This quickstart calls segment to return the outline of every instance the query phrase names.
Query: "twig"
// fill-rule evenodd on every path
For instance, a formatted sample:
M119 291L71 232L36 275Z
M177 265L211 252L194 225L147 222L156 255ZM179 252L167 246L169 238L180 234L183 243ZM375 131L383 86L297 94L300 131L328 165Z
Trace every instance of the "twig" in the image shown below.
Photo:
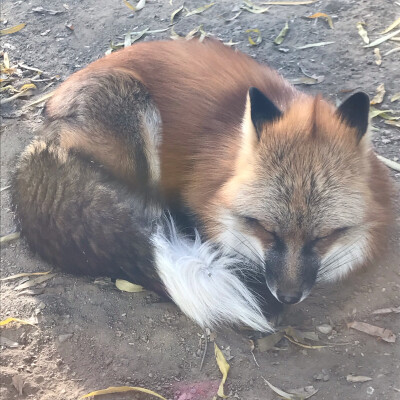
M206 353L207 353L208 343L207 333L204 329L205 344L204 348L201 362L200 367L200 371L202 370L205 359Z
M9 186L2 187L0 190L0 192L4 192L3 191L8 189L11 188L11 185L7 185Z
M43 71L39 69L32 67L26 66L26 65L22 63L18 63L18 65L19 67L24 69L29 70L36 72L40 74L43 74Z

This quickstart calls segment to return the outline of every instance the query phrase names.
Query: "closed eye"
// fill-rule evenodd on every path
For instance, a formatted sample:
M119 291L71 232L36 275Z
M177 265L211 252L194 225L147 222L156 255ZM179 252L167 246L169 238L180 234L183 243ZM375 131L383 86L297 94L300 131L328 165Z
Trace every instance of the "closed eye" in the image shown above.
M342 227L334 230L328 234L323 236L318 237L313 240L314 243L327 239L334 239L338 237L346 232L351 228L349 227Z
M260 221L255 218L247 216L241 216L247 225L252 227L261 229L271 235L275 238L277 238L277 237L276 233L265 228Z

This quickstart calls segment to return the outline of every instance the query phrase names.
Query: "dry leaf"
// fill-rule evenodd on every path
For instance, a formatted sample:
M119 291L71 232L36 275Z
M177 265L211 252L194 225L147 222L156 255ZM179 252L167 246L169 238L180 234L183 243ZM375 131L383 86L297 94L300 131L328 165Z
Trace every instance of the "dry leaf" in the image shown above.
M386 124L397 127L398 128L400 128L400 121L390 120L386 121L384 121L385 123Z
M289 31L289 25L287 21L286 21L285 25L280 32L279 35L275 38L274 43L278 45L280 45L284 40L288 31Z
M400 313L400 306L398 307L394 307L379 309L372 312L372 314L377 315L385 314L396 313Z
M32 276L36 276L45 275L49 274L52 270L48 270L50 271L42 272L33 272L21 273L10 276L3 278L0 279L0 281L6 281L15 279L23 277Z
M241 42L233 42L231 38L229 41L230 42L223 42L223 44L230 47L236 45L240 43Z
M184 6L182 4L182 6L175 10L171 15L171 19L170 20L172 25L174 22L174 18L183 10Z
M319 0L309 0L305 1L273 1L263 2L259 4L268 5L303 5L312 4L318 1Z
M385 341L390 343L394 343L396 340L396 336L393 332L388 329L382 328L362 322L355 321L347 324L348 327L368 334L372 336L378 337Z
M37 285L46 281L53 278L53 277L57 274L53 273L51 274L50 274L31 279L26 282L21 284L14 288L14 290L19 291Z
M244 4L240 8L244 10L255 14L260 14L268 11L270 7L261 7L253 3L249 0L244 0Z
M331 346L323 345L309 345L299 342L295 340L290 336L286 334L283 336L290 341L290 342L299 346L303 348L312 349L319 349L329 347Z
M142 286L135 284L132 283L128 281L120 279L116 279L116 280L115 284L118 289L122 291L134 293L141 292L145 290Z
M125 5L133 11L139 11L144 8L146 1L147 0L140 0L136 6L134 6L127 1L128 0L123 0Z
M399 25L400 25L400 18L399 18L393 22L389 27L384 30L385 31L380 32L380 34L385 34L389 32L395 28Z
M12 322L18 322L16 323L26 324L34 326L34 323L30 322L26 320L22 320L17 318L10 317L4 320L0 321L0 326L4 326Z
M371 377L363 376L361 376L347 375L346 379L348 382L355 383L360 383L370 381L373 379Z
M265 352L270 350L274 348L277 343L284 337L284 332L277 332L272 334L256 340L257 348L260 352Z
M397 30L397 31L390 33L376 40L369 44L364 46L364 48L374 47L390 39L400 33L400 30Z
M319 47L328 45L336 43L332 41L328 42L321 42L309 44L295 48L299 50L303 49L306 49L314 47Z
M393 102L394 102L400 99L400 92L397 93L396 93L391 97L390 101Z
M61 14L65 12L64 10L58 11L59 10L44 9L44 8L40 6L32 9L32 12L37 13L43 14L56 15Z
M18 392L19 396L22 396L23 394L24 381L21 375L14 375L12 378L12 383L15 388Z
M24 290L18 293L17 296L28 295L33 296L40 295L44 293L44 288L40 288L36 289L30 289Z
M238 11L240 12L237 12L234 16L230 18L225 20L225 22L230 22L234 20L239 17L242 12L243 11Z
M400 164L392 160L391 160L379 155L376 155L377 158L383 163L390 168L396 171L400 172Z
M370 107L369 118L372 119L378 116L379 116L385 119L394 119L397 117L393 117L388 114L393 114L396 112L393 110L380 110L375 108L375 107L372 106Z
M0 244L8 243L9 242L17 239L20 238L20 232L15 232L10 234L2 236L1 236L0 240Z
M175 26L172 26L171 31L170 38L173 40L178 40L182 38L182 37L175 32L174 27Z
M27 107L29 107L40 104L40 103L44 102L49 99L49 98L53 96L54 92L54 90L50 92L49 92L44 95L39 97L40 98L28 104Z
M284 329L284 333L294 339L295 341L300 342L305 340L318 341L319 339L318 335L314 332L303 332L296 329L292 327L288 327Z
M10 69L9 57L7 52L4 52L3 57L3 61L4 67L6 70Z
M26 23L22 23L15 26L1 30L0 31L0 36L6 35L8 34L12 34L17 32L24 28L26 25Z
M0 346L2 346L12 348L16 348L20 345L18 343L11 340L3 336L0 336Z
M382 63L382 59L379 48L375 48L374 51L375 58L375 62L379 67Z
M124 48L131 46L132 42L130 33L126 33L124 37Z
M308 386L303 388L291 390L290 393L282 390L273 385L263 377L262 376L263 379L271 389L285 400L304 400L309 398L318 392L318 389L316 389L312 386Z
M385 53L384 56L387 56L393 53L400 51L400 47L396 47L398 48L394 48Z
M219 386L218 393L217 393L219 397L225 398L227 397L224 393L224 385L226 381L230 366L225 359L224 355L223 354L217 345L214 342L214 348L216 360L221 373L222 373L222 377L221 382Z
M332 18L328 15L324 13L319 12L307 17L307 18L313 19L322 17L323 18L328 22L328 24L332 30L334 28Z
M163 400L167 400L164 397L153 391L145 388L137 387L126 386L122 386L120 387L110 387L106 389L94 391L87 394L81 397L81 399L105 394L122 393L133 391L145 393L154 396Z
M382 103L384 96L386 92L385 88L383 83L379 85L376 90L376 94L370 102L371 105L379 104Z
M366 25L364 22L358 22L357 25L358 32L361 37L366 44L369 44L370 42L367 31L364 28L365 24Z
M248 37L248 40L251 46L255 46L259 45L262 41L262 37L259 29L249 29L245 31L247 32L245 33L256 33L257 35L256 39L254 41L253 39L250 34Z
M203 12L213 6L216 3L211 3L209 4L198 8L188 12L185 16L185 17L193 15L202 13Z

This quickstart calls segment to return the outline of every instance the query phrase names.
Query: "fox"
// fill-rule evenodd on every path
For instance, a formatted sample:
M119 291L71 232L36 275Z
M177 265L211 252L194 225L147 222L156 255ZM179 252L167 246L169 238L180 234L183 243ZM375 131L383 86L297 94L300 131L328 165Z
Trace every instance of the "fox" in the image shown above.
M69 273L127 279L171 299L185 314L202 328L223 325L246 326L261 333L274 330L274 320L284 305L302 302L316 284L336 281L363 266L376 261L385 249L393 219L392 186L387 169L375 156L368 131L369 97L363 91L352 94L337 107L319 95L314 96L299 91L273 69L213 39L203 40L154 41L138 43L104 57L72 75L57 88L44 107L44 122L40 132L19 156L12 182L12 201L19 226L30 247L45 260Z

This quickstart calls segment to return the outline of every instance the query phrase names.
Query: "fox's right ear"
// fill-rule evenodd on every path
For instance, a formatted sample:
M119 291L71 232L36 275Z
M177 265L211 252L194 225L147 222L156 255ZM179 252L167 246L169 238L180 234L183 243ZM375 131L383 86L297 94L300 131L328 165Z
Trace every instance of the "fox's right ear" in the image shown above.
M254 132L258 140L260 139L262 132L262 128L265 123L271 122L281 117L282 113L271 100L258 89L254 87L251 87L248 92L246 103L246 107L243 126L247 130L247 134L249 130Z

